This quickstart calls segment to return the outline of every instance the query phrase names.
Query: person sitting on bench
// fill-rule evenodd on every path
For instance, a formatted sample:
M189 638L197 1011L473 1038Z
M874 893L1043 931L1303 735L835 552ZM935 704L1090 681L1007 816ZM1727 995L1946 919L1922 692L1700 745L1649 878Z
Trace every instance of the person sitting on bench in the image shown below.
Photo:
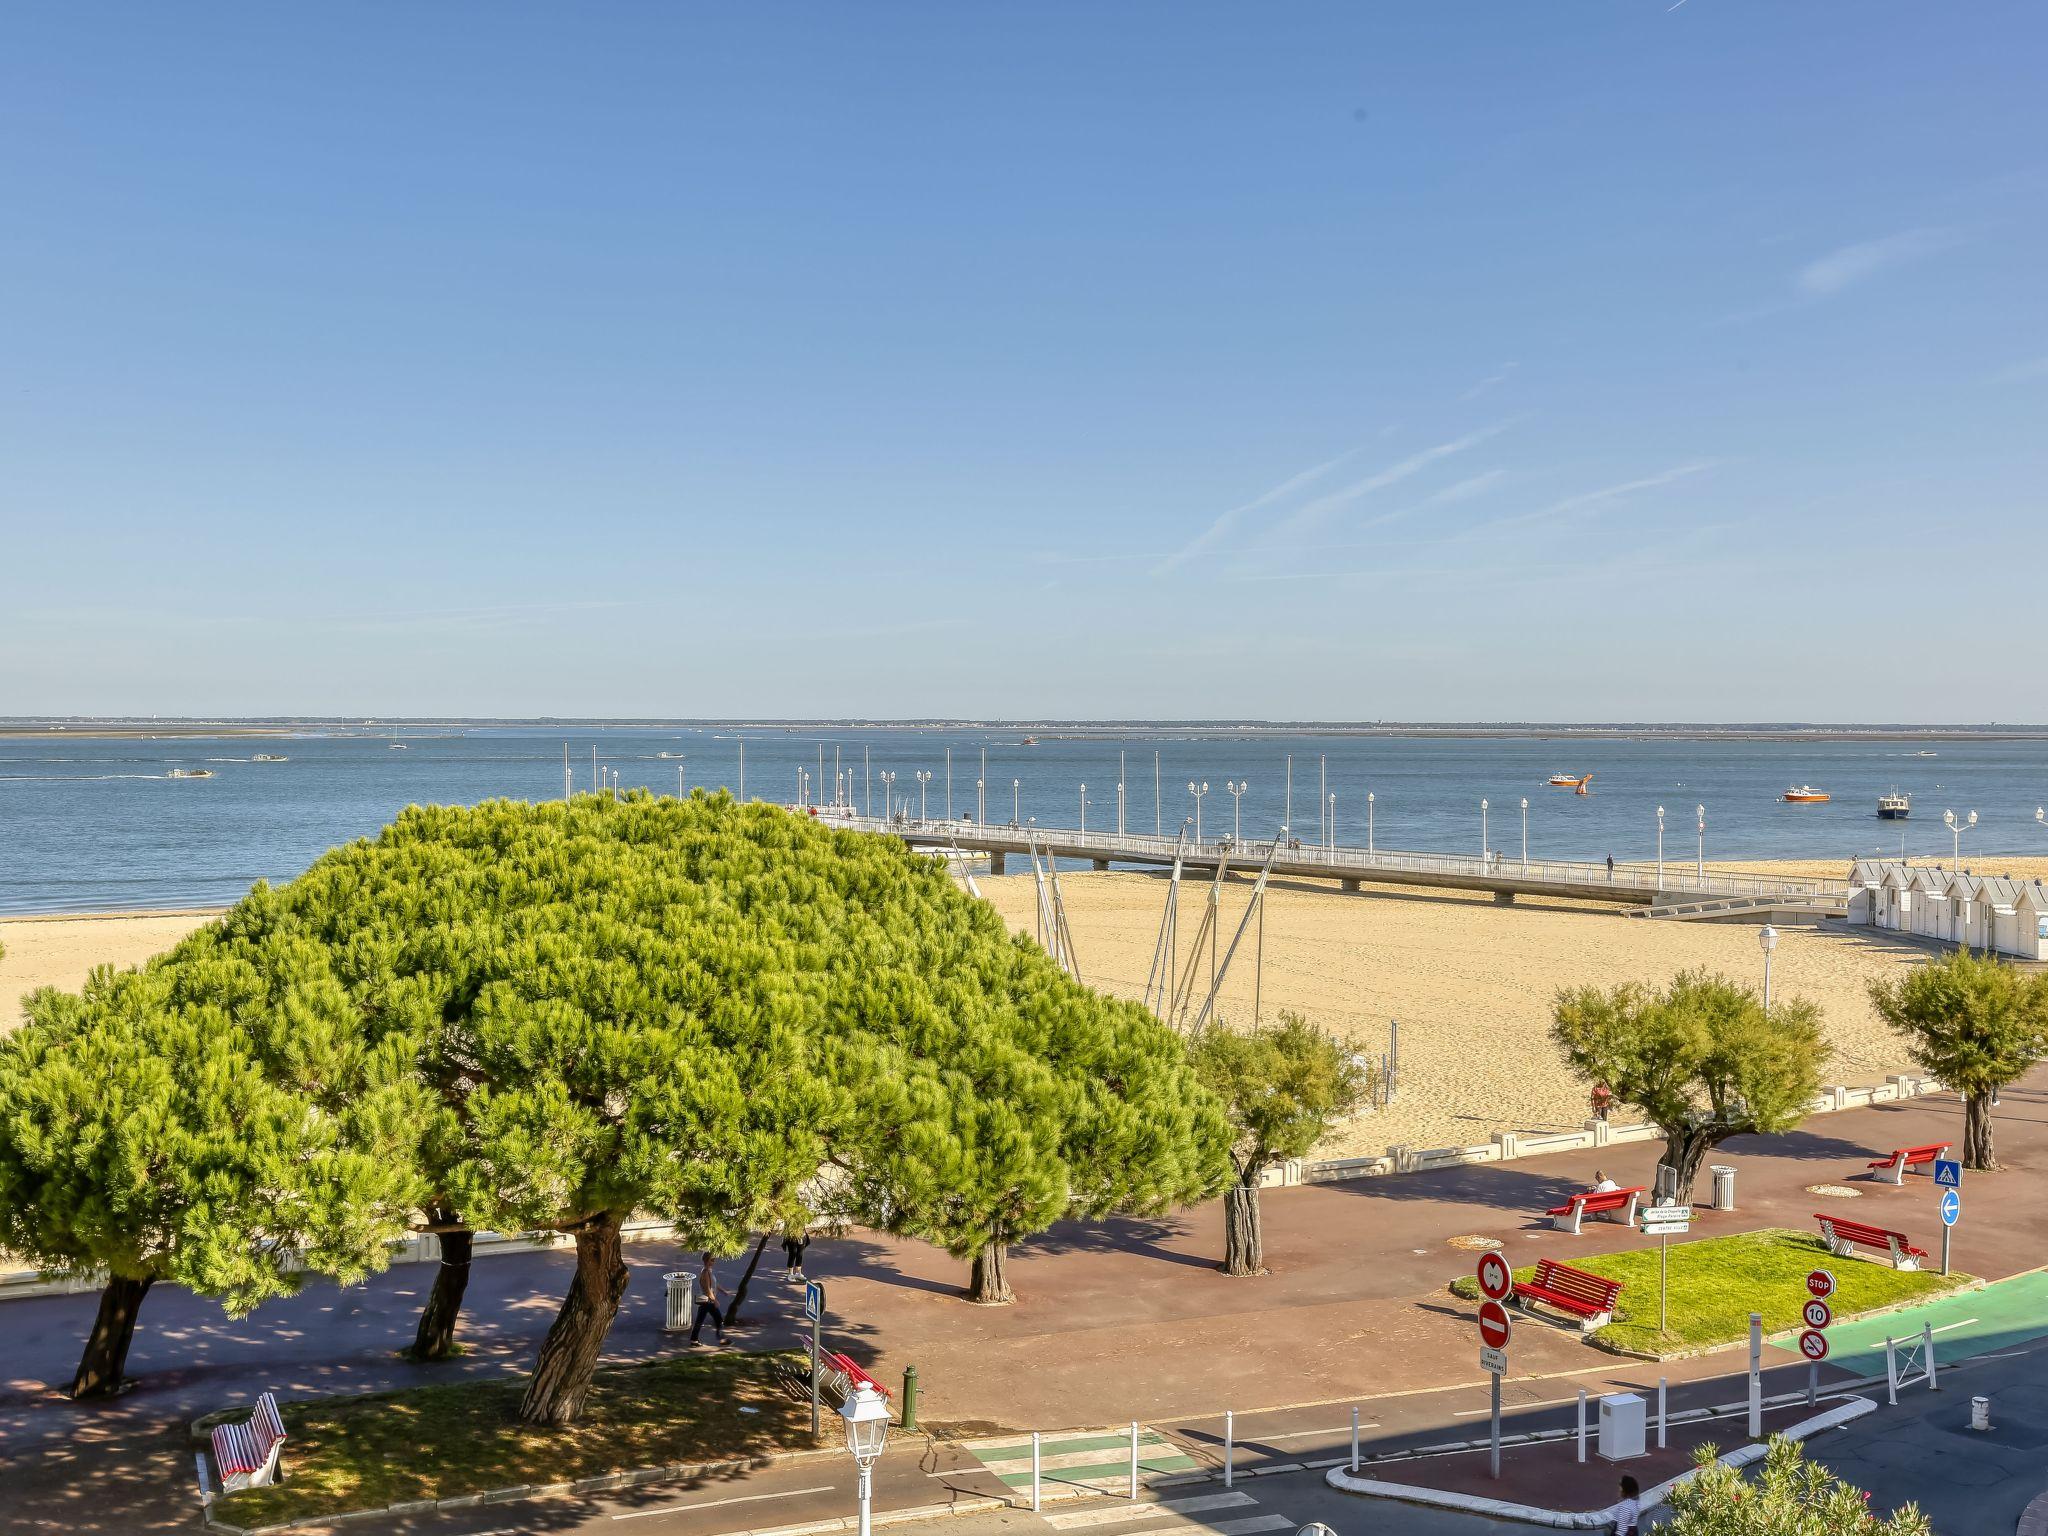
M1619 1188L1617 1183L1600 1171L1596 1170L1592 1192L1597 1194L1615 1191Z

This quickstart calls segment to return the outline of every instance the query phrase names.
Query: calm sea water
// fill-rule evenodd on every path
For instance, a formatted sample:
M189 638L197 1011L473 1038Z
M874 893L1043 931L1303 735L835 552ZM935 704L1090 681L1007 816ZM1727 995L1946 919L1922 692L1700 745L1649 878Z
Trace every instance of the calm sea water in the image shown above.
M1264 837L1288 815L1288 761L1292 758L1292 827L1310 841L1333 793L1337 841L1364 846L1370 790L1373 844L1386 849L1521 852L1524 796L1530 856L1654 858L1657 805L1666 806L1665 857L1690 860L1697 847L1694 806L1707 806L1707 857L1841 857L1875 851L1948 854L1942 810L1978 811L1981 824L1963 838L1964 863L1990 870L1999 854L2048 854L2048 833L2032 817L2048 796L2048 740L1838 741L1387 737L1149 733L1074 739L1043 733L1035 746L1011 730L819 730L507 726L402 730L392 734L317 732L277 737L0 739L0 912L52 912L231 903L254 879L288 880L331 845L374 832L407 803L559 796L565 742L578 791L591 788L592 754L626 786L739 785L742 734L749 796L793 801L801 766L831 799L836 768L857 805L920 796L934 817L948 808L946 751L951 750L951 810L972 814L985 749L988 818L1007 821L1015 808L1044 825L1074 825L1085 782L1090 828L1116 826L1119 752L1123 752L1125 826L1172 833L1195 809L1188 782L1209 784L1201 813L1205 834L1232 826L1231 783L1242 783L1242 834ZM1876 796L1894 786L1913 794L1913 818L1902 826L1875 819ZM1790 783L1812 783L1834 794L1827 806L1786 806L1778 798ZM1553 772L1594 774L1589 796L1544 786ZM169 779L173 767L213 769L210 779ZM253 762L258 751L286 755L284 763ZM1482 845L1480 799L1490 801Z

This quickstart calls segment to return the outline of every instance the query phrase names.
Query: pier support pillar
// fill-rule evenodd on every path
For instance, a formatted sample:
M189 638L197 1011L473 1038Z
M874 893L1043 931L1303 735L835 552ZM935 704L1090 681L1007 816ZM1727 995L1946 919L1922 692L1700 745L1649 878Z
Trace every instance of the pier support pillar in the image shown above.
M1361 888L1361 881L1357 879L1345 878L1340 880L1340 888L1346 892L1357 893Z
M991 851L988 855L991 876L1002 876L1005 872L1005 854L1001 851Z
M1107 871L1111 865L1107 859L1093 859L1091 863L1092 868L1097 871Z
M1515 904L1515 892L1507 890L1499 890L1494 893L1494 900L1496 904L1505 906Z

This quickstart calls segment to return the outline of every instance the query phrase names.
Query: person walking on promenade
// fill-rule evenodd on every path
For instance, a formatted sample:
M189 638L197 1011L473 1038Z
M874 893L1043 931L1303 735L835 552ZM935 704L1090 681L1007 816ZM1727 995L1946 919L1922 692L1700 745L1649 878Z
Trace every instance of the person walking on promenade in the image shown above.
M697 1306L690 1335L691 1344L697 1343L707 1315L716 1327L717 1343L723 1345L725 1320L719 1300L720 1296L712 1253L704 1252L696 1283Z
M801 1282L807 1279L803 1271L803 1256L811 1240L808 1232L793 1232L785 1235L783 1242L785 1257L785 1281Z
M1614 1094L1610 1087L1603 1081L1597 1081L1590 1092L1590 1105L1594 1118L1602 1122L1608 1121Z
M1637 1536L1641 1510L1639 1484L1633 1476L1625 1475L1620 1479L1621 1500L1603 1513L1606 1519L1611 1521L1615 1536Z
M1610 883L1614 880L1615 862L1613 857L1610 853L1606 858L1606 865L1607 877Z

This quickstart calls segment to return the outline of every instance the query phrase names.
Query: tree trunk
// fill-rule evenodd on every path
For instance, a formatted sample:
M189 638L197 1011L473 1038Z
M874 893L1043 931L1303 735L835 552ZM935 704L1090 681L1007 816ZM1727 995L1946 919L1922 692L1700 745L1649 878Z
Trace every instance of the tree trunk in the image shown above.
M1720 1138L1708 1131L1694 1127L1666 1127L1667 1145L1665 1163L1676 1171L1677 1179L1672 1199L1676 1204L1691 1204L1694 1184L1707 1155Z
M760 1239L747 1267L734 1290L730 1302L724 1312L725 1327L731 1328L739 1322L740 1310L763 1253L771 1240L770 1235L764 1235Z
M1990 1093L1984 1092L1966 1096L1963 1159L1966 1167L1972 1170L1994 1170L1998 1167L1994 1153Z
M992 1240L974 1256L968 1300L983 1305L1011 1304L1016 1298L1006 1278L1007 1243L999 1238Z
M474 1233L469 1228L450 1225L436 1235L440 1248L440 1262L428 1300L419 1321L409 1357L421 1362L446 1360L454 1353L455 1333L470 1273ZM433 1225L452 1224L459 1219L455 1212L441 1208L430 1208L429 1215Z
M1224 1193L1226 1252L1222 1269L1229 1276L1256 1276L1264 1273L1259 1188L1260 1169L1246 1170Z
M121 1388L139 1307L154 1281L151 1277L136 1279L114 1276L103 1287L96 1317L69 1393L75 1400L110 1396Z
M583 1408L607 1333L614 1319L630 1277L621 1255L620 1219L608 1211L575 1230L577 1273L568 1294L541 1347L528 1388L519 1409L519 1419L528 1424L551 1427L573 1423Z

